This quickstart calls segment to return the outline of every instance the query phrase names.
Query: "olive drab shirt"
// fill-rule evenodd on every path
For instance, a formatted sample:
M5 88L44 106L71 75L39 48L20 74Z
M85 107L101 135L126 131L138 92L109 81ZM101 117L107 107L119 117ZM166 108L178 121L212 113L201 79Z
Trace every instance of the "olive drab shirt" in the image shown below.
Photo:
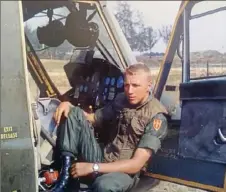
M160 146L158 134L161 136L161 134L157 133L157 129L162 126L167 125L166 120L162 114L167 113L165 109L158 100L150 96L148 100L143 104L137 107L133 107L129 104L127 99L124 93L120 93L115 99L113 103L108 105L103 108L96 111L95 114L95 121L98 126L102 125L104 121L109 123L109 127L104 127L104 129L108 129L110 136L110 140L108 144L104 147L104 157L106 162L112 162L121 159L130 159L132 156L136 148L139 147L149 148L156 152ZM156 132L153 128L153 122L156 128ZM154 122L153 121L153 117L157 117Z

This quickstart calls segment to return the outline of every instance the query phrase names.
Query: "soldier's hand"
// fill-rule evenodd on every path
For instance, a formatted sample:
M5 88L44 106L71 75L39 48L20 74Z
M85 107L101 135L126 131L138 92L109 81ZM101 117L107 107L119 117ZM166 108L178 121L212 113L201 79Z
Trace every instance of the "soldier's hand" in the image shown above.
M90 163L86 163L80 162L82 163L74 163L71 167L71 174L73 178L76 178L89 175L90 174L93 172L92 165L94 164Z
M58 126L60 122L62 115L64 115L67 119L68 115L68 114L70 110L71 105L70 102L62 102L58 107L55 112L53 118L54 116L54 119L57 125Z

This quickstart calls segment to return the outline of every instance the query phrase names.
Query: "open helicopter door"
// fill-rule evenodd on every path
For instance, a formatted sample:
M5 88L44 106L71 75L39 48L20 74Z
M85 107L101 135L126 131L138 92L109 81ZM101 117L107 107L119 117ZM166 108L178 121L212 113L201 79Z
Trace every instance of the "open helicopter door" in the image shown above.
M0 180L1 192L13 191L16 192L29 192L38 191L37 178L37 170L32 129L31 116L31 111L29 103L29 97L27 69L25 43L23 25L23 18L21 1L1 1L1 106L0 139L0 159L1 169Z
M225 22L226 4L221 4L216 2L216 6L211 6L210 11L203 11L206 6L205 2L214 4L215 2L207 1L184 1L181 5L164 59L156 85L155 90L155 94L158 99L162 99L161 95L165 86L177 47L179 46L181 37L183 41L182 59L182 82L179 86L179 95L180 103L177 107L181 109L180 118L175 121L171 117L169 121L170 126L169 133L162 146L162 150L152 159L145 175L164 180L210 191L226 192L226 98L226 68L219 68L219 64L211 60L214 65L216 75L207 72L206 77L197 78L193 78L194 74L194 63L191 58L191 37L193 41L195 32L191 32L191 23L197 18L203 17L200 23L204 24L203 20L208 21L207 28L211 27L210 24L221 28L214 31L223 31L221 20ZM193 10L198 7L203 8L201 14L193 14ZM203 34L198 39L203 38L207 36ZM209 36L205 40L214 40ZM211 21L209 15L211 14L213 16ZM195 30L202 30L196 26ZM204 66L201 62L199 67ZM225 65L225 60L222 60L223 64ZM221 40L220 43L226 42Z
M193 18L202 17L201 14L194 15L187 10L184 11L184 49L183 53L184 57L182 78L182 82L180 85L180 99L182 103L181 122L179 136L179 143L178 154L181 159L187 159L188 162L187 167L184 172L187 172L187 179L201 182L203 188L207 187L207 189L214 191L226 191L226 113L226 72L219 72L215 71L212 75L207 70L207 76L203 77L193 78L192 67L190 60L190 47L191 42L190 38L191 29L191 22ZM220 18L225 20L226 12L226 2L224 5L218 8L212 8L212 12L221 26ZM198 170L195 174L188 170L189 169ZM206 15L208 19L208 12L204 12L202 16ZM196 8L196 4L192 10Z

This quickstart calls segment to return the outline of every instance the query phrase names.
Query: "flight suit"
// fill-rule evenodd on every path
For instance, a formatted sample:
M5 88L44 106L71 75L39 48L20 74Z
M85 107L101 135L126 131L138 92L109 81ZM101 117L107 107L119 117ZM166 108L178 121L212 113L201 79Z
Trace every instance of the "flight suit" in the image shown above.
M163 114L167 113L164 107L154 98L150 97L143 105L135 107L130 106L124 94L119 94L113 103L108 104L104 108L100 109L95 112L95 127L101 127L101 129L105 129L109 130L110 141L103 147L97 142L94 133L94 128L86 119L81 109L77 107L72 107L68 117L59 127L60 133L58 137L60 150L64 154L72 153L76 157L86 162L111 162L123 159L130 159L137 148L147 148L152 150L154 154L156 153L161 146L161 140L167 135L167 122L166 118ZM97 177L92 184L92 190L100 192L105 191L126 191L134 186L134 175L130 175L122 173L107 173L109 174L104 174ZM105 121L110 125L107 127L102 127Z

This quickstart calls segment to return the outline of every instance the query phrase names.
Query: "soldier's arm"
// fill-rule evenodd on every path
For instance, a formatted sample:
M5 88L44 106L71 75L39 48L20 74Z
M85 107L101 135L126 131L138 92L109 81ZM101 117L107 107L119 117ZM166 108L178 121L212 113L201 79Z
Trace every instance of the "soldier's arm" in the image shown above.
M166 136L168 132L168 125L167 118L161 113L159 113L153 118L150 124L146 127L145 132L140 141L138 145L138 149L149 149L154 153L156 153L161 147L161 143L162 141Z
M134 174L140 171L145 164L150 158L152 155L156 153L161 146L161 142L165 137L167 134L168 127L167 125L167 121L166 117L162 114L157 114L152 120L150 124L147 126L144 134L141 139L135 152L133 157L131 159L127 160L121 160L111 163L102 163L98 166L100 166L100 173L118 172L122 172L130 174Z

